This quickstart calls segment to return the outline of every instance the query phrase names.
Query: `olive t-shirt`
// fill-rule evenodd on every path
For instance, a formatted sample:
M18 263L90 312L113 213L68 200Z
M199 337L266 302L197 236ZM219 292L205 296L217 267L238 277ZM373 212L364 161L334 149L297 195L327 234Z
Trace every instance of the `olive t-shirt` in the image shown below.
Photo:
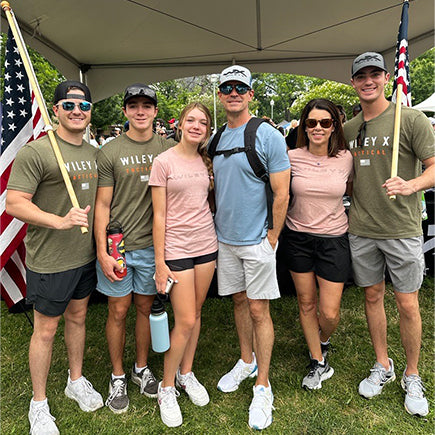
M25 241L26 247L26 264L29 269L38 273L55 273L73 269L84 265L95 259L95 249L93 237L93 222L95 198L97 186L96 149L84 141L79 146L65 142L56 135L58 145L64 160L66 168L81 208L92 206L88 215L89 228L86 234L81 233L80 227L76 226L68 230L57 230L29 224ZM48 137L46 136L25 146L18 152L12 168L8 184L8 189L33 194L32 200L41 210L60 216L65 216L72 206L69 196Z
M152 212L151 189L148 184L150 174L153 161L156 156L177 143L171 139L165 139L155 133L149 141L139 142L130 139L125 133L105 145L98 153L97 157L99 178L98 187L114 187L110 213L110 219L118 221L122 224L125 246L127 251L147 248L152 245Z
M390 239L415 237L422 234L421 219L421 192L416 193L408 196L398 195L396 200L389 199L382 185L391 175L391 166L395 105L391 102L387 109L377 117L366 122L364 137L362 146L358 147L357 142L358 131L363 122L363 112L344 124L344 133L354 159L354 172L352 202L349 215L349 233L364 237L379 239ZM402 106L398 167L398 176L408 181L420 175L422 170L421 161L435 156L434 132L426 116L417 110Z

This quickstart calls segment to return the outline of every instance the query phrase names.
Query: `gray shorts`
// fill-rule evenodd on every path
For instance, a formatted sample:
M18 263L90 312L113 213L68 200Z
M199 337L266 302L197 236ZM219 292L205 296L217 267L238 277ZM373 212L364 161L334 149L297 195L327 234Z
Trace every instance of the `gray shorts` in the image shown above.
M349 238L354 276L354 280L357 285L363 287L369 287L385 280L385 267L387 267L395 290L402 293L411 293L420 289L422 283L425 265L422 247L423 243L423 237L418 237L399 239L372 239L349 234Z
M226 296L246 290L248 299L265 299L269 300L279 298L280 296L276 274L276 263L275 254L277 246L274 250L271 246L266 236L260 244L244 246L229 245L219 241L219 248L217 264L218 292L220 296Z

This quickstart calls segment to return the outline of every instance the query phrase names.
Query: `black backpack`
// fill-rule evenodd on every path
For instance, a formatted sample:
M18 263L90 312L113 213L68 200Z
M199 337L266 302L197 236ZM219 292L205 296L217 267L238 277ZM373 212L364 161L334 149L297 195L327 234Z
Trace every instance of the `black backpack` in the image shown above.
M244 132L244 147L239 147L228 150L216 150L218 144L221 136L227 125L223 126L217 131L209 145L208 150L209 157L210 157L212 161L215 155L224 155L224 157L228 157L233 154L245 152L249 163L255 175L265 183L267 203L267 210L268 228L273 229L273 217L272 213L273 199L273 193L270 184L269 175L259 158L256 151L255 146L256 132L261 123L266 122L266 120L253 117L248 122Z

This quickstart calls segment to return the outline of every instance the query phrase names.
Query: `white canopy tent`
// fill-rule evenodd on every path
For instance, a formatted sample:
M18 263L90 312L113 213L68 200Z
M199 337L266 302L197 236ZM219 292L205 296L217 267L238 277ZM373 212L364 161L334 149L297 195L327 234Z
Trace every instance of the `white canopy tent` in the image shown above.
M416 109L426 112L435 112L435 93L422 102L414 106L412 106Z
M345 82L349 81L351 61L355 56L365 51L379 51L385 56L388 67L392 72L397 34L401 14L402 0L365 0L360 2L275 0L222 0L215 2L201 0L37 0L9 0L27 43L47 58L69 79L80 79L82 75L91 89L95 102L123 90L126 85L135 82L151 83L182 77L215 73L232 63L243 64L255 72L281 72L319 77ZM408 34L410 57L414 58L433 46L434 34L434 0L412 0L410 4ZM2 13L2 30L8 29Z

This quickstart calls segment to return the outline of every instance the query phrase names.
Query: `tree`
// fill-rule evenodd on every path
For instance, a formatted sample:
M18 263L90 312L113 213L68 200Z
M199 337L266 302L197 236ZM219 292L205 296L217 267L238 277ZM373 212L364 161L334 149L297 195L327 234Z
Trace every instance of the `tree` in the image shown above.
M51 116L54 116L52 109L52 100L56 86L61 82L65 80L64 76L48 61L36 51L27 46L28 53L35 72L36 77L40 87L42 95L46 103L49 112ZM0 58L4 60L7 36L7 35L1 32L1 53ZM1 66L0 89L0 95L3 99L4 83L4 64L3 61Z
M92 128L95 132L100 130L104 130L113 125L122 125L125 123L126 119L122 112L123 98L123 94L120 93L105 99L98 102L93 105L91 122Z
M411 90L412 104L414 105L423 101L433 94L435 86L435 79L434 75L435 63L434 59L435 55L435 48L432 48L420 56L413 60L410 64Z
M315 98L325 98L337 104L341 104L345 110L348 118L352 118L352 107L359 102L358 98L352 86L332 81L325 80L322 84L313 87L307 92L301 95L294 103L291 108L292 112L296 114L296 118L300 118L301 113L306 104L311 100Z
M270 103L273 98L274 104L274 114L273 118L278 122L283 119L291 120L292 116L292 104L300 95L308 91L312 87L322 83L326 80L316 78L287 74L257 73L252 75L255 89L254 98L257 102L256 110L258 110L258 116L271 116L271 107Z

